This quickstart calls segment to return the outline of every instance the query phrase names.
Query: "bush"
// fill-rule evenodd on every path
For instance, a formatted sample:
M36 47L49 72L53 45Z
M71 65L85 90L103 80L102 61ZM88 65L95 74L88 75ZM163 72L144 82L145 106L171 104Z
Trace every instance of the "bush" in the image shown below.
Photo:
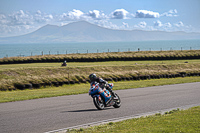
M24 90L25 88L25 84L21 82L16 82L15 84L14 82L14 87L20 90Z

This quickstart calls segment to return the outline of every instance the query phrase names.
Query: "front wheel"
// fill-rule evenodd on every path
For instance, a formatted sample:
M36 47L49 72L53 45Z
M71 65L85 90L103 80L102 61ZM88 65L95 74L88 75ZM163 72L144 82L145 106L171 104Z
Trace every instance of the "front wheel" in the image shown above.
M119 108L121 105L121 101L119 96L115 93L114 96L115 94L114 98L115 104L112 106L115 108Z
M105 108L103 101L100 96L100 99L98 96L94 96L93 99L94 105L95 105L97 109L102 110Z

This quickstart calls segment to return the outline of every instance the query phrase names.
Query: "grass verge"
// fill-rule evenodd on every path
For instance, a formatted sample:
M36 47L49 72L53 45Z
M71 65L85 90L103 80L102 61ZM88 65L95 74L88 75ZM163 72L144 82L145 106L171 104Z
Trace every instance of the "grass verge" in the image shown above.
M109 132L122 133L142 132L155 133L159 132L172 133L176 133L181 132L186 133L190 132L195 133L200 132L200 106L196 107L195 107L185 110L179 110L179 109L168 112L163 115L159 114L154 115L145 117L131 119L115 123L111 122L107 124L93 127L85 129L82 128L70 131L70 133L77 132L86 133L91 132L93 133L102 132L111 133Z
M22 90L26 88L33 88L29 86L32 84L34 88L40 88L33 84L39 84L43 86L49 85L49 83L57 82L64 83L75 82L75 83L79 82L83 83L88 80L88 75L95 72L99 76L105 79L108 78L118 79L121 78L131 78L136 79L140 78L141 79L146 78L150 76L158 76L165 77L169 75L176 77L180 77L182 73L193 76L195 75L199 75L200 71L200 60L178 60L170 61L172 60L160 61L121 61L90 63L68 63L68 67L60 67L60 63L46 63L26 64L4 65L0 65L0 90L7 90L20 89ZM24 86L29 85L26 87Z
M182 64L186 64L183 62L187 62L191 64L199 64L200 62L200 60L198 59L191 59L189 60L167 60L157 61L153 60L145 61L115 61L97 62L69 62L67 63L67 67L87 67L104 66L129 66L133 65L134 66L135 64L142 65L163 65L163 64L167 65ZM1 71L11 69L9 70L13 70L23 68L56 68L60 68L62 62L58 62L60 63L39 63L15 64L8 64L0 65L0 69Z
M59 96L68 95L72 95L79 94L88 93L88 91L90 86L87 82L87 84L81 84L69 85L65 85L58 87L51 87L38 89L28 90L30 89L25 90L5 91L0 91L0 103L9 102L26 100L42 98ZM196 82L200 82L200 78L199 76L197 77L190 77L180 78L160 79L143 80L137 81L126 81L114 82L114 90L124 89L135 88L140 88L144 87L157 86L174 84L187 83Z

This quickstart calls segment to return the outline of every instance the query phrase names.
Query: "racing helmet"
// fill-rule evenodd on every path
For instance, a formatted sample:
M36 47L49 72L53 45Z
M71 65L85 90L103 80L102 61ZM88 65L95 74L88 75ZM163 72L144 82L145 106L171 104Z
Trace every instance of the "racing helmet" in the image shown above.
M96 80L97 77L96 74L93 73L89 75L89 78L91 82Z

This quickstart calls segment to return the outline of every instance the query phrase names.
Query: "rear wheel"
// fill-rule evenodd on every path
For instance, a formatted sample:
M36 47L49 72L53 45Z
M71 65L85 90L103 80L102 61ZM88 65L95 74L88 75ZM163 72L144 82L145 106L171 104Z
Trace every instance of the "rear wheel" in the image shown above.
M94 98L93 96L93 101L95 106L96 106L97 109L102 110L105 108L104 104L102 99L99 99L96 95Z
M115 102L116 103L112 106L115 108L119 108L121 105L121 101L119 96L115 93L115 98L114 96Z

